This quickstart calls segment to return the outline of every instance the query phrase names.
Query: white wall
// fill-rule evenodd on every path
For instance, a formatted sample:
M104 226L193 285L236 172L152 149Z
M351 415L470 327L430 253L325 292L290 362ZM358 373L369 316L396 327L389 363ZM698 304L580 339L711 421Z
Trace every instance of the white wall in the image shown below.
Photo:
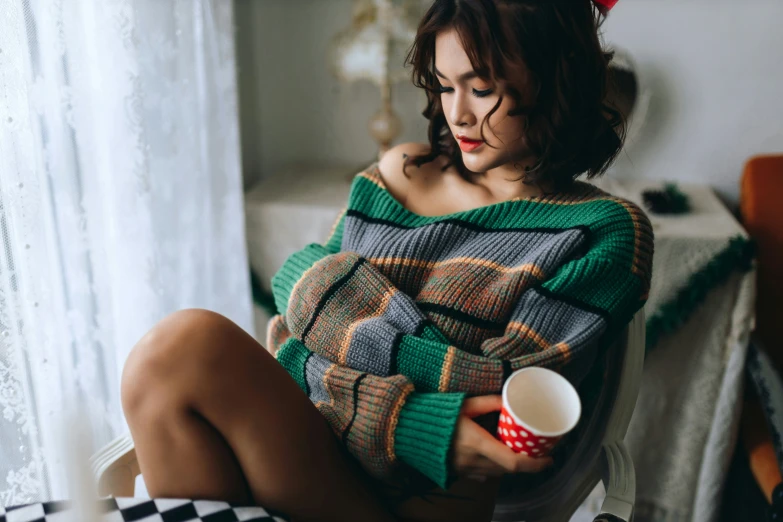
M352 0L236 0L237 39L243 160L247 184L279 171L280 167L291 163L342 164L365 167L377 153L377 147L367 131L367 122L379 107L380 99L378 88L366 82L345 85L338 82L331 73L327 61L327 48L332 37L351 23ZM400 139L406 141L425 140L427 121L419 114L424 106L423 94L407 82L394 87L393 104L404 125L404 132Z
M627 48L632 53L654 92L648 123L636 143L632 143L617 164L618 175L710 183L731 201L736 200L738 181L744 161L754 153L783 151L783 0L621 0L605 25L607 40ZM373 158L374 146L365 124L378 105L377 89L368 84L340 85L331 75L324 60L329 39L350 21L351 0L237 0L238 43L244 162L248 183L277 171L283 165L293 162L361 164ZM425 140L426 121L419 115L423 97L410 85L395 87L395 106L405 122L404 140Z
M629 144L627 156L617 163L618 171L630 176L710 183L731 202L737 201L739 175L748 156L766 152L783 152L783 4L780 0L621 0L605 25L606 39L631 51L655 92L647 125L637 143Z

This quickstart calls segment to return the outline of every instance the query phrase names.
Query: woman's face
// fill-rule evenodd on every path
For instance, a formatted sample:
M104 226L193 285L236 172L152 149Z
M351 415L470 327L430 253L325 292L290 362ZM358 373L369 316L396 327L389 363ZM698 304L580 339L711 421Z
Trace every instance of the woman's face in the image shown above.
M515 103L511 96L505 96L497 111L491 116L483 130L486 141L482 141L482 125L486 116L496 104L501 94L501 86L491 84L477 76L455 30L451 29L437 34L435 53L435 68L441 87L441 102L446 120L461 149L464 164L471 172L482 173L509 163L525 160L529 154L525 144L522 117L509 116L509 112L514 108Z

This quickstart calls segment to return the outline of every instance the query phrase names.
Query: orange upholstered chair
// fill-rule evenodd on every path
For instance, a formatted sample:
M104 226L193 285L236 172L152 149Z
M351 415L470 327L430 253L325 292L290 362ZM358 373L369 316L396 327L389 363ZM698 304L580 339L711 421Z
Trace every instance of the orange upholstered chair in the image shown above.
M783 155L769 155L751 158L746 164L741 183L741 212L744 225L756 243L757 255L757 271L756 336L779 371L783 369L783 282ZM771 501L773 489L783 480L776 458L771 436L767 429L761 408L756 400L745 403L742 422L742 438L749 457L751 469L767 500Z

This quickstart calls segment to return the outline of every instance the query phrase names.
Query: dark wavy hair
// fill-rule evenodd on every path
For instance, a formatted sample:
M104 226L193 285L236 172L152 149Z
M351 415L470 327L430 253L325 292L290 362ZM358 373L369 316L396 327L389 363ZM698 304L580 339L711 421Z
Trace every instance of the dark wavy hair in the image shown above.
M435 73L435 41L438 33L452 28L456 30L475 71L482 79L502 86L504 94L514 97L515 107L509 114L524 118L524 138L535 163L525 167L520 178L527 183L549 182L558 190L564 189L585 172L589 179L605 172L621 150L625 134L625 120L607 101L610 54L602 49L598 31L606 13L590 0L435 0L420 23L414 43L406 59L406 65L413 65L413 83L426 91L428 103L422 114L430 121L428 133L431 149L428 154L406 158L406 165L423 165L443 155L449 160L444 169L453 165L464 178L470 174L463 163L458 145L449 128L441 105L439 85ZM482 137L490 116L497 111L503 95L481 124Z

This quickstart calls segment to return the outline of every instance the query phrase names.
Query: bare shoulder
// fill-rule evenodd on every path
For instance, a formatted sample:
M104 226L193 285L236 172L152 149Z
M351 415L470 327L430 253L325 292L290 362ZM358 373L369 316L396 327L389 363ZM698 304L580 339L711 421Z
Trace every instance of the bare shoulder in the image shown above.
M379 163L380 174L389 192L399 200L404 202L410 189L414 187L422 188L430 184L440 172L441 162L436 160L418 167L410 165L404 170L405 162L408 157L417 156L429 153L430 149L429 144L415 143L404 143L389 149L382 157Z

